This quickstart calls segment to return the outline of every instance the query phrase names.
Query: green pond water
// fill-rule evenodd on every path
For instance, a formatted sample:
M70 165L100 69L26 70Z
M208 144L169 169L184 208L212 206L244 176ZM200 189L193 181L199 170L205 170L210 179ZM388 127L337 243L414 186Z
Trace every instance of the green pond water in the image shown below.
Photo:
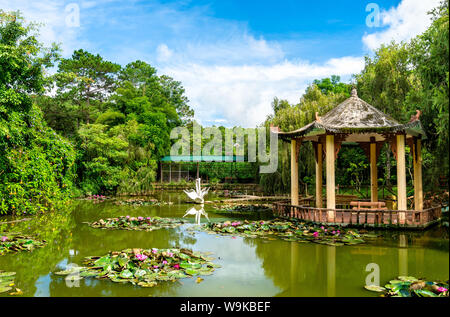
M15 280L16 286L24 292L24 296L379 296L364 289L366 277L370 272L366 272L366 266L371 263L378 264L380 272L380 283L383 284L399 275L410 275L430 279L448 280L449 271L449 248L448 229L438 226L424 232L381 232L384 236L361 245L336 247L317 244L213 235L197 231L191 232L188 228L194 226L194 216L186 216L190 223L174 229L163 229L150 232L119 230L105 230L92 228L82 222L91 222L99 219L124 215L137 216L155 216L180 218L194 205L185 203L185 194L163 192L156 195L158 199L175 203L167 206L118 206L109 201L98 203L87 201L75 201L67 211L33 217L32 220L0 226L0 231L20 232L35 235L47 240L47 245L30 253L24 252L0 256L0 270L17 272ZM216 263L222 265L200 283L196 283L195 278L187 278L174 282L161 282L152 289L91 278L80 280L78 287L66 283L65 278L51 273L67 268L71 263L81 265L84 256L103 255L110 251L132 248L170 248L183 247L197 251L212 252ZM229 219L215 212L211 205L205 204L205 211L211 221L223 221ZM0 217L0 222L13 219L9 217ZM203 215L202 223L207 221ZM209 194L208 199L215 198Z

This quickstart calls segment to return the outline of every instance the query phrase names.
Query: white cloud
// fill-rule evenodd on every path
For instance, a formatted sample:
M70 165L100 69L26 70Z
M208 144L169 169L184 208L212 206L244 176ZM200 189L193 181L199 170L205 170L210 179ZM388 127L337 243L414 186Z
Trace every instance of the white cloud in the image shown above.
M24 18L26 23L36 22L44 25L39 25L39 40L49 47L53 43L60 43L64 56L71 55L73 50L83 46L84 42L80 41L78 37L80 33L80 26L76 27L72 26L66 22L69 14L73 14L72 10L66 12L67 5L79 5L75 2L69 2L65 3L61 1L53 0L34 1L18 0L12 1L6 0L0 0L0 7L5 11L15 11L20 10ZM83 21L82 10L80 13L80 20ZM87 5L91 6L94 4L90 3Z
M160 62L166 62L170 59L173 54L173 53L168 47L166 44L160 44L157 48L157 60Z
M388 10L382 10L380 13L380 21L382 27L388 27L381 31L369 34L365 34L362 40L365 46L372 50L377 49L381 44L390 42L394 40L397 42L406 41L423 32L428 28L431 23L430 16L426 13L439 5L440 0L402 0L399 5Z
M226 65L222 66L192 63L185 63L173 65L168 65L162 68L161 72L172 76L183 83L191 104L194 108L196 119L203 123L225 123L229 125L240 125L244 127L253 127L263 122L267 115L271 113L271 102L275 96L296 103L304 90L314 79L328 77L333 74L345 77L360 72L364 65L364 60L360 57L343 57L341 58L333 58L322 64L315 64L304 62L283 61L269 65L236 65L232 66Z
M4 9L21 10L28 21L45 22L46 26L41 31L41 39L47 45L53 42L62 42L65 57L70 55L74 49L83 48L93 52L98 51L106 58L124 64L137 59L145 60L157 67L160 74L166 74L181 82L194 109L196 119L203 124L223 124L228 126L239 125L246 127L252 127L263 122L267 115L271 113L271 102L275 96L296 103L306 87L315 79L323 78L335 74L345 78L360 71L364 65L363 57L346 57L332 58L326 61L314 63L303 60L287 59L282 43L252 35L245 22L211 18L206 7L197 7L186 12L174 6L151 3L145 4L145 10L141 9L142 3L131 1L124 4L105 5L112 0L61 1L53 0L33 1L17 0L12 3L10 0L0 0L0 7ZM71 2L80 4L80 28L68 27L65 22L66 17L65 8ZM89 41L93 33L97 36Z

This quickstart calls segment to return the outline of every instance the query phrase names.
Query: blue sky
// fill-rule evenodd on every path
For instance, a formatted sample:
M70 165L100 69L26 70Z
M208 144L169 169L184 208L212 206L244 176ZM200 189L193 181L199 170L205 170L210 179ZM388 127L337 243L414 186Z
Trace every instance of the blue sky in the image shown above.
M40 39L45 43L60 42L65 56L70 56L74 49L83 48L93 53L99 53L107 59L124 65L134 60L141 59L155 66L160 74L166 74L182 82L195 113L195 118L204 125L244 126L249 127L262 123L271 110L270 103L275 96L297 103L305 88L315 79L327 77L334 74L340 75L344 81L349 82L352 74L359 73L364 64L364 55L370 54L384 42L407 40L424 31L429 24L429 18L425 13L438 4L439 0L304 1L300 0L280 0L276 1L258 0L171 0L147 1L77 0L60 1L54 0L29 1L21 0L0 0L0 8L8 10L21 10L27 19L45 23ZM374 2L379 10L380 24L374 27L366 24L366 18L372 11L366 11L367 4Z

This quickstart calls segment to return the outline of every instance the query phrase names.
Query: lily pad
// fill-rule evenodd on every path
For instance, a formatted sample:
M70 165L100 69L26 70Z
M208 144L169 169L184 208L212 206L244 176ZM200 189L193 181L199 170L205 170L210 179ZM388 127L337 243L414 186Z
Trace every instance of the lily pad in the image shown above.
M160 282L169 281L175 281L181 278L197 275L211 275L217 265L209 261L211 260L203 254L187 249L136 249L138 248L119 251L111 252L101 257L87 257L84 262L87 266L81 267L79 277L92 277L104 279L109 279L113 282L120 283L129 283L143 287L152 287L156 285ZM63 271L56 275L67 274Z
M45 246L46 242L45 240L39 240L29 236L23 235L19 233L0 233L0 256L9 253L14 253L24 251L28 251L30 252L37 248Z
M0 278L7 277L15 276L16 274L16 272L0 272Z
M289 242L312 242L334 246L353 245L360 244L365 242L360 234L354 229L350 230L336 226L328 227L316 225L299 220L287 220L275 219L271 220L247 221L249 220L239 221L211 222L203 225L200 230L210 233L215 233L221 235L239 236L249 238L266 238L272 241L277 237Z
M133 230L144 231L151 231L160 229L165 228L174 228L183 224L188 221L177 219L166 218L156 217L139 217L119 216L121 217L113 218L101 219L97 221L90 223L86 223L93 228L110 229Z
M375 285L365 285L364 288L370 291L379 292L383 292L387 290L383 287Z
M0 287L0 293L4 293L9 291L13 288L9 287Z

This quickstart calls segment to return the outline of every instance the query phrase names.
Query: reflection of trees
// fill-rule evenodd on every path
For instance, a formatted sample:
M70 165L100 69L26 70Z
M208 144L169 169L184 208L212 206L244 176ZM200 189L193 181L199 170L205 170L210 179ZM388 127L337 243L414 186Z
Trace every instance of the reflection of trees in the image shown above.
M36 290L36 282L39 276L48 274L49 270L64 258L68 251L72 243L72 231L75 226L74 220L71 216L71 210L69 210L35 216L32 220L13 224L8 228L8 231L21 232L25 234L29 234L47 241L47 245L42 248L38 248L31 252L20 252L16 254L10 254L0 257L0 269L13 271L16 272L15 282L18 287L23 290L26 295L33 295Z
M260 239L244 239L245 243L254 246L256 255L261 259L265 275L273 280L274 284L283 290L277 296L369 296L363 288L368 272L365 271L367 264L372 263L378 264L380 268L380 282L384 283L401 274L440 279L448 279L448 240L447 244L447 251L411 246L407 246L406 239L411 236L407 232L402 239L404 246L399 245L399 238L396 245L387 240L383 246L369 243L364 245L335 247L309 243L288 242L280 240L271 241ZM419 239L415 234L413 239Z
M172 229L161 229L150 232L119 230L105 230L92 228L82 222L97 220L101 218L112 217L125 214L131 215L154 216L160 214L160 208L178 215L185 210L185 205L179 210L178 206L172 209L168 208L173 206L136 208L125 206L116 206L108 202L93 204L92 202L80 201L73 204L68 210L36 216L29 221L6 225L2 225L2 229L7 228L5 231L20 232L38 237L47 241L47 245L30 253L24 252L2 256L0 258L0 269L17 272L15 281L18 287L22 289L26 295L31 296L36 292L37 287L36 283L39 277L58 270L57 264L64 260L68 263L76 263L82 266L82 261L85 256L105 254L110 251L131 248L174 248L181 245L186 246L195 244L197 240L179 227ZM107 281L87 282L89 286L76 289L67 287L64 278L50 274L51 281L50 285L51 295L56 296L63 294L69 296L85 296L91 293L99 296L103 296L110 293L120 295L123 290L134 293L134 288L131 284L123 285ZM174 286L178 283L162 283L154 289L163 294L172 294ZM148 296L149 290L142 291L139 286L137 296ZM81 282L83 286L88 280L97 281L94 279L89 279ZM69 255L69 250L74 250L73 255Z

